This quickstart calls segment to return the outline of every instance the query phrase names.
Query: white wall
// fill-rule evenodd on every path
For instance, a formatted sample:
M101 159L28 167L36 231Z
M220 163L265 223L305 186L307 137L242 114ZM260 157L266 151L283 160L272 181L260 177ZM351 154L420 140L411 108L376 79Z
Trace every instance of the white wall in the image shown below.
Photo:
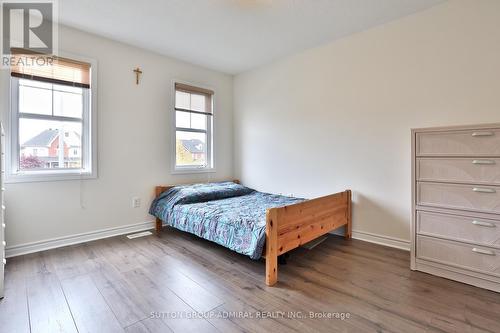
M98 60L98 179L94 180L7 184L6 189L7 224L6 239L9 247L54 238L139 223L152 220L147 211L155 185L214 179L226 179L232 177L232 77L227 75L198 67L83 32L61 27L59 45L63 51ZM173 78L213 87L216 91L216 129L215 140L217 174L171 175L170 170L170 114L172 103L172 82ZM8 74L3 70L0 90L1 112L4 125L8 125ZM144 72L140 85L136 85L133 69L139 65ZM131 208L132 196L139 196L142 200L142 207L138 209Z
M410 128L500 121L500 0L453 0L428 10L293 56L259 69L235 77L234 95L235 173L245 184L266 191L292 193L298 196L314 197L351 188L354 192L354 230L409 240L410 203Z

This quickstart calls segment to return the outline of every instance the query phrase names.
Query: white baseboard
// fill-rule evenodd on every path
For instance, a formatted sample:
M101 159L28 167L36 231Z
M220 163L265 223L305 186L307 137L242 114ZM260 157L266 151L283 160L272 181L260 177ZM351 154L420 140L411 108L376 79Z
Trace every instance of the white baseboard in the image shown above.
M410 251L410 241L378 234L361 231L356 231L352 230L352 238L368 242L390 247L399 249L407 251Z
M12 246L5 249L6 258L57 248L105 238L131 233L152 229L156 226L154 221L148 221L146 222L111 228L103 229L95 231L50 239L46 240Z
M352 238L355 239L377 244L385 246L399 249L407 251L410 251L410 241L388 236L366 232L357 230L352 230ZM333 231L333 234L344 236L344 230Z

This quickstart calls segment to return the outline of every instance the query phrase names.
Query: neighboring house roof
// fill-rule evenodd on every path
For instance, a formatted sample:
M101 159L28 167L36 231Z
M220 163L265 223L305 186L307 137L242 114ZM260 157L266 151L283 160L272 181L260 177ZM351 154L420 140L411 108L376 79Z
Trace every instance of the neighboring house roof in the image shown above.
M191 153L204 153L204 144L201 140L195 139L191 139L189 140L181 140L181 142L185 149Z
M58 137L58 129L47 129L27 141L20 146L25 147L49 147L54 140ZM80 147L80 135L73 131L72 134L74 135L67 138L65 138L66 146L72 147Z
M24 147L46 147L50 146L51 142L56 138L58 134L58 130L54 129L47 129L49 130L45 130L34 137L30 139L23 144L21 145Z

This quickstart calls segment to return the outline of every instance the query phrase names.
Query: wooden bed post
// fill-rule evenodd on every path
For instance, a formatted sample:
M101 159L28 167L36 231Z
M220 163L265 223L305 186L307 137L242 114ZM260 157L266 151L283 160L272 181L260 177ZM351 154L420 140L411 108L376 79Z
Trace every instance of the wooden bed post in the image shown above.
M345 229L345 239L351 239L352 237L352 194L351 190L346 190L347 196L347 208L346 213L347 223Z
M159 235L161 233L162 227L162 223L161 219L157 218L156 217L155 229L157 234Z
M163 223L161 219L157 218L156 217L155 230L158 236L160 235L162 228ZM155 189L155 198L156 198L164 191L166 187L162 186L156 186Z
M277 281L278 257L278 251L277 246L278 241L277 237L278 232L277 209L268 209L266 213L266 259L266 284L269 286L275 285Z

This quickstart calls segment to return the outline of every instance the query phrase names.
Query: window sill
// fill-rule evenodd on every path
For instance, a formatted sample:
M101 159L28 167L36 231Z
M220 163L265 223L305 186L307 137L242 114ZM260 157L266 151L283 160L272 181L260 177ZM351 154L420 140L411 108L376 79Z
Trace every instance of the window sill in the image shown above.
M44 182L79 180L96 179L97 173L90 173L68 172L59 172L61 173L56 173L36 174L32 173L14 174L6 175L5 184L21 183Z
M175 175L176 174L196 174L211 173L215 173L217 169L213 168L187 168L185 169L173 169L175 170L171 171L171 174Z

